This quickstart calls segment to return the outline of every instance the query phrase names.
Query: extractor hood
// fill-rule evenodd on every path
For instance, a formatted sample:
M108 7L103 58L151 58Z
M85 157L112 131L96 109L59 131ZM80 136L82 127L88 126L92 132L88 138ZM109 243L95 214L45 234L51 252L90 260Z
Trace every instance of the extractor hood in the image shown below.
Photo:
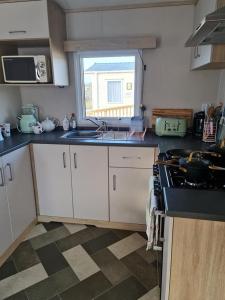
M223 7L210 14L205 17L185 44L186 47L194 47L199 45L220 44L225 44L225 7Z

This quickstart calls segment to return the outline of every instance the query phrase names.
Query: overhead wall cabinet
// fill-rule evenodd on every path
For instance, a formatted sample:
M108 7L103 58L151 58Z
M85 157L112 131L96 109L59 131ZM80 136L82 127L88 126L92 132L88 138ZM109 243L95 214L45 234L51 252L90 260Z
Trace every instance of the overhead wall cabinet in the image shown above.
M65 15L63 11L54 1L44 0L39 0L37 1L13 2L0 4L0 55L9 55L26 54L35 55L39 54L39 49L42 49L40 54L44 54L50 57L52 73L52 81L47 85L66 86L69 84L67 59L64 50L64 41L66 37L66 32ZM0 70L0 83L4 85L2 73L2 70Z
M191 68L192 70L203 69L218 69L225 68L225 45L205 45L203 46L197 46L192 49ZM194 28L198 27L204 17L214 11L218 8L225 6L225 0L199 0L197 4L195 9Z

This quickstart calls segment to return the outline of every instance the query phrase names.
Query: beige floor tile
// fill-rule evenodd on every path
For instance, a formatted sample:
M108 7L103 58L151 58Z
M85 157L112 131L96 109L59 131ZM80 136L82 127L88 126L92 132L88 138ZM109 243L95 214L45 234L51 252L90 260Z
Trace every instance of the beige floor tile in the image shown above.
M151 290L140 298L137 300L160 300L160 288L157 286Z
M146 244L146 240L140 235L137 233L135 233L123 239L116 243L115 243L108 247L109 250L119 259L123 258L124 257L142 247Z
M72 224L64 223L64 225L71 234L73 234L87 228L87 226L80 224Z
M14 294L34 284L43 280L48 277L48 276L45 270L42 265L43 264L38 264L34 266L16 274L12 276L6 278L0 281L0 298L1 300Z
M27 236L25 239L26 240L30 239L37 236L47 232L47 231L43 225L44 224L39 224L35 226Z
M65 258L79 279L79 280L83 280L96 273L100 270L98 266L84 249L81 245L79 245L64 252L63 253L63 254Z

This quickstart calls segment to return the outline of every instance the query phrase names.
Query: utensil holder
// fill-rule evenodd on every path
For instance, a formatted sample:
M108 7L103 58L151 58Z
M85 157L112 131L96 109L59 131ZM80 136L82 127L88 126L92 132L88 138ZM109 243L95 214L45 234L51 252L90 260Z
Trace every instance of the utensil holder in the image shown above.
M210 143L214 143L216 140L217 126L217 122L216 122L213 120L206 120L204 121L203 138L203 142Z

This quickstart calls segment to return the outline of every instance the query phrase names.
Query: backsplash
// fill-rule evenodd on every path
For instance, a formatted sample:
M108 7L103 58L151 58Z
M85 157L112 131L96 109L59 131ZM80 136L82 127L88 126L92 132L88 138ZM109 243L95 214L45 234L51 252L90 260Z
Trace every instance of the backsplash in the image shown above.
M16 117L20 110L21 104L21 98L19 88L15 87L1 87L0 90L0 123L6 122L10 122L12 125L12 127L16 127L17 120Z

